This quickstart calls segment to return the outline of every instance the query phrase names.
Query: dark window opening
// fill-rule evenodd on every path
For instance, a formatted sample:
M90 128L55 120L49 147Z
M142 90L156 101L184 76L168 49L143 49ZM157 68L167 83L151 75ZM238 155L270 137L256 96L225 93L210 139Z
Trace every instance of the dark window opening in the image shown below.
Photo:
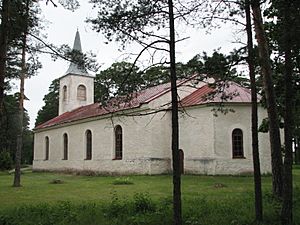
M86 160L91 160L92 158L92 134L90 130L87 130L86 133Z
M67 99L67 86L63 86L63 101L66 101Z
M123 144L122 137L122 127L119 125L118 124L115 128L115 159L122 159Z
M65 133L63 136L63 160L68 160L68 135Z
M49 160L49 138L47 135L45 138L45 160Z
M182 149L179 149L179 161L180 165L179 163L180 173L183 174L184 174L184 153Z
M232 133L232 152L233 158L244 158L243 143L243 133L241 129L234 129Z

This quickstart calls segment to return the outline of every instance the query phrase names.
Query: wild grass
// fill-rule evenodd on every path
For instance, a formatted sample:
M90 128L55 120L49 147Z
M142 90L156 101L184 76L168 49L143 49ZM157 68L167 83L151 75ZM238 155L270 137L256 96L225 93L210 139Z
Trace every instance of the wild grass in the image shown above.
M0 225L64 225L97 225L131 225L165 225L172 224L172 176L168 175L152 176L100 177L80 176L52 173L25 173L22 177L22 188L12 188L13 175L1 172L0 177ZM253 180L251 176L236 177L232 176L203 176L183 175L182 180L182 192L183 220L185 225L240 225L255 224L254 219ZM280 203L271 196L271 177L267 176L263 178L264 225L275 225L280 224L279 216L280 208ZM296 168L294 172L294 208L295 224L300 224L300 169ZM117 179L126 181L127 179L134 184L128 185L115 185L114 183ZM59 185L49 184L54 180L63 181Z

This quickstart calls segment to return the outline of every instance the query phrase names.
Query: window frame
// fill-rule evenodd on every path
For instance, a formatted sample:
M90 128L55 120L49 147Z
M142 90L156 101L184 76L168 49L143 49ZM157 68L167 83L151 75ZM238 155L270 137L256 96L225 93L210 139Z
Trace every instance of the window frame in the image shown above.
M45 136L45 159L43 160L48 161L49 160L50 146L50 141L48 136Z
M68 135L69 134L65 133L63 135L63 160L68 160L69 142L69 140Z
M85 85L81 84L79 86L78 84L77 91L77 100L82 101L86 101L87 97L87 89Z
M67 93L67 89L68 91L67 85L64 85L63 88L63 94L62 92L63 96L62 100L63 98L63 101L67 101L68 98Z
M85 135L85 151L86 155L85 160L92 160L92 134L91 130L87 129L89 130L86 130Z
M232 147L232 158L235 159L241 159L245 158L244 153L244 148L243 133L242 129L238 128L234 128L231 135Z
M116 125L114 129L115 148L114 155L115 153L114 159L117 160L122 160L123 158L123 130L121 126L120 125Z

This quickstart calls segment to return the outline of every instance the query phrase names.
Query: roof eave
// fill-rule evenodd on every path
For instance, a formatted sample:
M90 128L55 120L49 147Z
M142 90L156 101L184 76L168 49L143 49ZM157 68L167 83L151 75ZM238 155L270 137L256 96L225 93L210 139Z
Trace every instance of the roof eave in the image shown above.
M36 133L42 132L48 130L55 129L71 125L83 123L91 121L98 120L102 119L111 118L111 114L113 113L117 116L122 116L122 113L125 111L129 111L131 110L138 111L137 109L142 107L138 106L137 106L132 108L117 111L113 112L108 112L104 114L100 115L91 116L79 119L69 120L71 121L66 121L52 125L46 126L47 127L35 128L34 127L33 132ZM147 110L144 108L140 110L142 111Z

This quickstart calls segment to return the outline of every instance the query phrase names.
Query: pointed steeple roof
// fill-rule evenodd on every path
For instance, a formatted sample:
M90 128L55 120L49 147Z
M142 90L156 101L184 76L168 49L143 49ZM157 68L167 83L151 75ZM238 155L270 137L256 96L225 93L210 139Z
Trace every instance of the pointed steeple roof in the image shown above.
M65 75L70 74L81 75L86 76L90 76L86 70L85 68L82 68L77 64L73 62L71 62L68 69L65 74ZM78 52L82 53L81 43L80 38L79 31L77 30L75 37L73 48L73 50L80 51Z

